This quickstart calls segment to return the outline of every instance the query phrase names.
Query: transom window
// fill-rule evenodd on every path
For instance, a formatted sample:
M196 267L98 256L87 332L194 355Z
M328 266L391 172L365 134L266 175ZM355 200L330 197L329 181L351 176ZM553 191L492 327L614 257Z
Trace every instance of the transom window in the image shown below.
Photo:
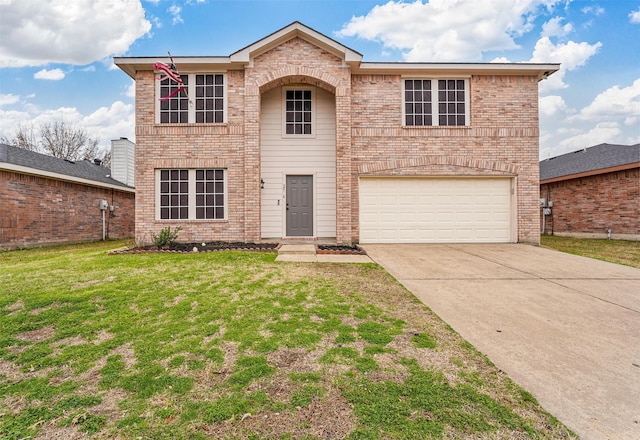
M181 123L225 123L225 74L186 74L181 76L186 89L166 100L159 100L157 109L158 117L157 121L162 124ZM178 89L178 84L167 78L159 82L158 94L160 98L166 97Z
M404 122L406 126L466 126L468 119L468 105L467 80L461 79L407 79L404 83Z
M306 90L292 89L285 91L285 133L288 135L312 135L312 90Z
M226 193L225 173L223 169L164 169L159 171L159 207L158 218L175 220L202 219L225 219Z

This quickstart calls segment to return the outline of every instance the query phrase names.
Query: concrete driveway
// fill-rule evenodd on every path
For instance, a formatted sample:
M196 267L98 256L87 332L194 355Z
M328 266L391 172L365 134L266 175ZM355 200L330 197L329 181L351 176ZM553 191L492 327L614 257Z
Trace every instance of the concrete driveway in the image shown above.
M473 345L488 356L496 365L537 398L541 405L584 439L640 439L640 270L526 245L453 245L363 245L368 254Z

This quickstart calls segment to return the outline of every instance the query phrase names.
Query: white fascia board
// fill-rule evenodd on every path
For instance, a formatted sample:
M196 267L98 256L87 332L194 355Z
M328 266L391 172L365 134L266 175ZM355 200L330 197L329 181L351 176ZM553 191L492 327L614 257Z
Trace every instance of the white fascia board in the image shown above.
M481 75L529 75L536 76L540 79L544 79L560 69L560 64L554 63L545 64L521 63L406 63L402 62L394 63L362 62L358 68L354 69L353 73L371 73L405 75L456 75L460 76Z
M357 52L322 34L298 22L295 22L290 25L234 53L230 57L231 61L236 62L250 64L252 58L261 54L295 37L299 37L342 58L347 63L360 63L362 59L362 55Z
M113 189L125 192L135 193L135 188L100 182L83 178L61 174L24 166L7 163L0 163L0 170L4 170L12 172L31 175L41 177L87 185L95 187Z
M221 71L241 69L244 68L244 64L231 61L230 57L218 56L184 57L174 56L173 59L176 66L180 72L189 73L206 73L214 71ZM153 65L157 62L168 64L172 61L166 56L161 57L115 57L113 63L135 80L135 71L150 71L154 70Z

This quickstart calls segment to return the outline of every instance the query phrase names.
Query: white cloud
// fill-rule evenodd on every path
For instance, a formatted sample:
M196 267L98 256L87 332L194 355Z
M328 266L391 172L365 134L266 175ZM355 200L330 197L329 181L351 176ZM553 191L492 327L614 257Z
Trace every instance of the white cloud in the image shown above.
M136 94L135 81L131 80L129 86L127 86L125 92L124 91L124 96L135 99Z
M611 143L621 134L621 130L619 124L615 122L601 122L589 130L563 140L559 143L559 147L566 152L581 148L585 148L603 143Z
M184 23L184 20L183 20L181 15L182 9L181 7L175 4L171 5L167 10L172 16L172 22L174 25L178 23Z
M0 4L0 27L2 31L0 42L0 67L19 67L44 65L51 62L85 65L113 54L125 53L132 43L150 30L151 24L145 19L144 12L139 0L119 1L107 0L10 0L3 0Z
M595 55L603 44L599 42L594 44L590 44L586 42L577 43L572 41L555 45L548 36L544 36L537 41L530 62L537 63L561 63L561 69L544 81L540 83L540 92L546 92L566 88L567 86L564 82L564 76L566 72L573 70L585 64L591 56Z
M35 79L50 80L61 80L65 78L65 73L61 69L57 68L51 70L43 69L35 73L34 76Z
M563 98L559 96L555 95L546 96L539 98L539 111L540 115L545 116L552 116L560 112L563 112L567 110L567 106Z
M582 109L577 117L584 120L600 120L623 119L626 126L635 123L640 124L640 78L634 81L632 85L621 88L617 85L610 88L597 95L591 103L586 107Z
M605 10L605 9L600 6L595 5L597 6L591 6L583 7L581 10L582 13L587 14L592 14L598 16L604 14Z
M81 71L88 72L94 72L96 71L96 67L93 65L91 65L81 69Z
M638 7L638 9L629 13L629 16L628 14L631 23L634 24L640 24L640 7Z
M519 48L513 39L530 31L533 27L533 20L543 7L550 10L563 0L523 0L516 2L509 0L432 0L426 3L419 0L409 3L393 0L383 5L376 6L365 16L354 17L336 34L341 37L355 37L382 42L385 48L401 51L406 61L469 61L482 60L482 52L494 50L507 50Z
M577 112L567 107L561 97L547 96L540 98L540 113L541 129L540 143L541 147L540 152L542 158L559 155L576 149L589 147L604 142L608 143L631 144L640 142L640 77L627 87L613 86L601 92L586 106Z
M573 31L573 27L571 23L569 23L562 25L563 17L555 17L543 24L542 29L542 36L555 37L563 37L567 35Z
M101 145L108 145L111 139L117 139L120 137L126 137L133 141L135 138L134 126L135 128L135 113L133 104L126 104L120 101L116 101L109 107L101 107L89 115L82 118L81 123L89 132L101 139Z
M0 94L0 107L2 106L15 104L15 103L19 102L20 98L18 95L10 94Z
M85 128L91 137L97 137L100 141L100 147L109 148L110 140L125 137L135 140L135 120L134 105L116 101L108 107L102 107L85 116L74 107L62 107L55 109L48 109L44 110L29 106L21 111L5 111L0 108L0 137L14 138L16 128L21 124L29 123L36 127L43 123L47 123L62 119L71 125Z

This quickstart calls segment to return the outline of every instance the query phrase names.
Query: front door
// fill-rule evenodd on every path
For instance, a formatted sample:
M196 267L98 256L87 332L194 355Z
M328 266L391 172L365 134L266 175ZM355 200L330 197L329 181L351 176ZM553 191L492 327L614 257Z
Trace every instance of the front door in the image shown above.
M309 175L286 175L286 235L291 237L296 236L313 236L313 176Z

